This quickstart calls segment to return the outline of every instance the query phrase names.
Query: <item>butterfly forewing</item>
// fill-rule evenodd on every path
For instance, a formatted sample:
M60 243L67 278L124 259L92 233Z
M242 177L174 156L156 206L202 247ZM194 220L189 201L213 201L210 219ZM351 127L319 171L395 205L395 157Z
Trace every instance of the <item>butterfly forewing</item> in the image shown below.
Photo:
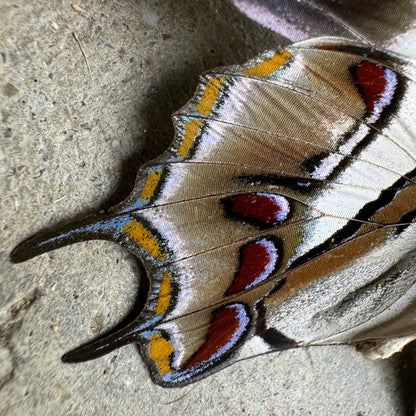
M411 0L382 0L377 2L357 0L232 0L233 4L253 20L293 41L299 41L320 36L334 36L357 40L372 46L384 47L411 57L416 58L416 50L414 41L416 32L415 18L416 14L416 3Z

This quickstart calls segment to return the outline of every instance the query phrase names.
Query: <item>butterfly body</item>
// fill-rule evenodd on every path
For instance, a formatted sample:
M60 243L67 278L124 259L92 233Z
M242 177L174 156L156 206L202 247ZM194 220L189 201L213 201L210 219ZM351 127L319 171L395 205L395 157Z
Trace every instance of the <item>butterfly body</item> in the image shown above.
M416 276L406 272L406 266L415 256L416 216L416 127L413 122L416 103L416 69L412 61L395 54L342 38L320 38L292 45L283 51L265 53L243 65L217 69L203 75L195 95L188 104L173 116L176 132L175 140L165 153L141 168L132 194L108 215L28 239L13 251L12 260L20 261L73 242L99 238L117 242L137 256L145 265L150 282L148 299L138 318L123 330L64 355L64 361L78 361L99 356L127 343L137 343L154 381L164 386L186 385L242 358L299 346L388 340L413 336L416 332L414 319Z

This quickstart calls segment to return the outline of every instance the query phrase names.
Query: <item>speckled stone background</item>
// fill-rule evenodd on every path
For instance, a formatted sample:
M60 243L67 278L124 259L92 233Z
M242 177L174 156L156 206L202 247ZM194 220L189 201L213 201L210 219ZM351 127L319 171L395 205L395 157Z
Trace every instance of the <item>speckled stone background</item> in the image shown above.
M416 393L416 350L414 346L386 361L368 362L351 347L320 347L269 355L237 364L190 387L169 390L153 385L134 345L127 346L95 361L74 365L62 364L60 358L63 353L133 318L143 271L136 260L113 244L105 242L88 242L67 247L18 265L12 265L8 259L9 252L20 241L38 231L110 207L127 196L133 185L137 167L165 149L174 136L170 115L190 98L196 86L198 74L212 67L241 62L265 49L281 47L286 42L241 15L225 0L149 0L145 1L85 0L81 3L59 0L0 0L0 312L0 415L302 415L413 415Z

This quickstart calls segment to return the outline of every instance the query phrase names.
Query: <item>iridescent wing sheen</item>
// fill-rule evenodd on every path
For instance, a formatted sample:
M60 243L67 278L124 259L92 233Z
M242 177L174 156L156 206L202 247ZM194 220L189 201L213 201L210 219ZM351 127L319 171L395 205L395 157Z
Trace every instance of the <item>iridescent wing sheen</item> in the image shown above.
M383 47L393 51L402 53L416 59L416 3L412 0L383 0L379 1L363 0L232 0L235 6L253 20L293 41L299 41L321 36L333 36L344 37L379 47Z

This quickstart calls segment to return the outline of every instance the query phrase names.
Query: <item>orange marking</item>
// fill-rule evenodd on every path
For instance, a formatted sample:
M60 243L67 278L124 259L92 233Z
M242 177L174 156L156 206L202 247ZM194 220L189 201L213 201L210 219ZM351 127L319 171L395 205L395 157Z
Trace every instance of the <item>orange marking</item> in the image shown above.
M185 132L183 140L176 154L178 157L185 158L193 144L202 122L202 120L195 119L190 121L185 124Z
M196 106L196 112L204 116L209 116L221 90L221 88L226 79L224 76L220 78L213 77L209 79L199 103ZM185 131L183 140L175 156L181 157L183 160L188 155L189 151L193 144L203 121L194 119L185 124Z
M224 75L223 77L219 78L213 77L209 79L204 91L203 95L200 101L196 107L196 111L205 116L209 116L221 89L222 85L226 79Z
M150 343L149 352L150 357L154 360L158 367L160 375L165 375L168 373L174 373L170 365L170 357L174 350L170 341L166 340L161 333L157 333L150 336L149 343Z
M250 68L248 68L242 71L242 74L249 75L257 77L265 77L269 75L278 69L289 60L293 56L287 51L280 53L282 54L277 53L272 57L261 62Z
M163 315L166 311L170 303L172 295L171 277L171 273L167 272L166 271L163 275L162 283L161 283L159 296L155 311L159 315Z
M398 223L403 215L407 212L413 211L415 205L414 201L416 201L416 184L411 184L398 192L393 201L384 207L377 213L375 215L373 221L382 224L391 224Z
M390 231L388 227L376 230L376 226L372 226L373 232L361 236L339 246L316 258L287 274L287 279L285 284L275 293L269 296L265 301L266 307L275 308L284 301L293 296L295 293L304 288L310 283L332 273L336 272L346 267L368 252L386 242L389 237Z
M375 248L385 244L391 235L392 229L388 227L377 229L377 225L369 223L362 225L355 239L345 243L312 260L307 264L287 274L287 279L285 285L276 293L268 297L265 301L266 306L272 308L276 308L277 306L313 281L322 278L331 273L341 270ZM398 223L401 217L406 213L414 209L414 202L416 198L416 185L412 184L397 193L395 199L377 212L370 220L380 224L393 224Z
M153 257L160 261L166 261L167 255L162 249L157 239L153 235L150 230L146 229L142 224L133 219L123 227L123 233L133 240L143 248Z
M154 193L162 175L162 170L153 170L148 176L148 177L144 186L141 192L141 198L145 200L149 201L154 194Z

